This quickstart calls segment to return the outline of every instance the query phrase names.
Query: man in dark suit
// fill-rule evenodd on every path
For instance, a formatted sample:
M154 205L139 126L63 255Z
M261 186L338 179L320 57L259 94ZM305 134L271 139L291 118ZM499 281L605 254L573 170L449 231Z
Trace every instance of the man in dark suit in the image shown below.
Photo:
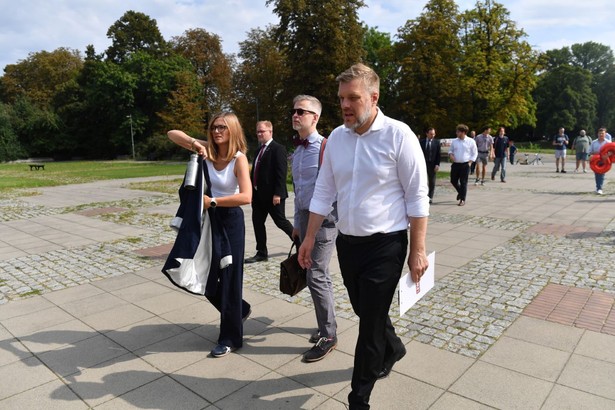
M273 127L271 121L258 121L257 126L257 137L259 144L259 149L256 154L251 173L251 178L253 187L252 204L252 219L256 242L256 253L253 257L245 259L245 263L252 263L268 260L267 239L265 224L266 218L270 214L277 227L281 229L292 239L293 225L285 216L285 200L288 196L286 181L288 163L287 152L284 146L273 140Z
M435 138L436 133L434 127L429 127L426 132L426 138L420 140L420 145L425 158L427 167L428 183L429 191L428 193L430 205L432 202L435 188L436 174L439 169L441 158L441 154L440 141Z

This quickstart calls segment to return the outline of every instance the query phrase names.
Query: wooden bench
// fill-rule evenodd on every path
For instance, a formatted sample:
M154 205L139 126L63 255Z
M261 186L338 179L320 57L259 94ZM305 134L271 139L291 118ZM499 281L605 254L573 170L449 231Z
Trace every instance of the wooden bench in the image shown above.
M38 164L29 164L30 170L31 172L34 169L38 170L37 171L42 168L44 170L45 165L40 163Z

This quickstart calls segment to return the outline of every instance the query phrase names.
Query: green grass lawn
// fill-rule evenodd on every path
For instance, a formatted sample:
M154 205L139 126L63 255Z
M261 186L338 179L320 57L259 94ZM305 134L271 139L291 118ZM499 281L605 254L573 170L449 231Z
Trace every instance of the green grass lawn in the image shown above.
M91 182L99 180L118 179L141 177L183 175L186 168L186 163L164 162L106 161L77 161L73 162L45 162L45 170L31 171L27 163L0 164L0 192L16 189L55 186Z

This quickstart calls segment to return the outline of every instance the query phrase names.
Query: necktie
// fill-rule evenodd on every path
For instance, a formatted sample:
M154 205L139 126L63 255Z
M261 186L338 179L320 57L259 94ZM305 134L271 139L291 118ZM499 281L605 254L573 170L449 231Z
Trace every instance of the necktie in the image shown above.
M427 143L427 150L426 148L427 154L427 160L430 161L431 161L431 140L428 140Z
M309 142L306 137L306 139L302 139L298 137L297 137L293 139L293 142L295 147L302 146L305 148L307 148L309 144Z
M253 182L255 188L257 185L258 172L260 164L260 160L266 146L264 143L263 146L262 144L255 160L254 167L254 172L253 176L254 180Z

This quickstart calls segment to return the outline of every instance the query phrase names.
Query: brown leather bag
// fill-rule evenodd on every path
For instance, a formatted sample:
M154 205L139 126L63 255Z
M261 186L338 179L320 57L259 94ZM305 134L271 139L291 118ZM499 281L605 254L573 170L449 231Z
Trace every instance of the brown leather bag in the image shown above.
M280 267L280 281L279 288L282 293L290 296L294 296L306 287L306 270L299 265L297 252L292 253L294 247L298 246L293 242L289 251L288 258L281 262Z

